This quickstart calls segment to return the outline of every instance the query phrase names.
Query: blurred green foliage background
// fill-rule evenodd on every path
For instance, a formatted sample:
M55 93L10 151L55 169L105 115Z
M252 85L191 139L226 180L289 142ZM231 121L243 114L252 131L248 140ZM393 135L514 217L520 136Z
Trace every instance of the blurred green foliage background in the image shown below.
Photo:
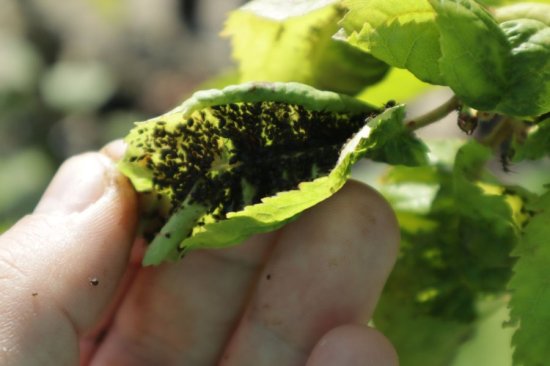
M145 0L112 1L106 0L74 0L65 2L52 0L3 0L0 15L0 232L21 216L31 211L58 165L69 156L85 151L98 149L107 142L125 135L133 122L162 113L176 105L201 83L230 66L230 47L228 41L219 37L227 12L242 4L240 0L158 0L153 3Z

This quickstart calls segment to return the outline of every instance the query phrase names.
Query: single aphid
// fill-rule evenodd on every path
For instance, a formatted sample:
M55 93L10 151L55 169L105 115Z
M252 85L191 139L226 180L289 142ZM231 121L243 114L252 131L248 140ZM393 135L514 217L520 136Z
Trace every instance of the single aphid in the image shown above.
M99 284L99 279L96 277L90 277L89 280L90 285L94 286L98 286Z

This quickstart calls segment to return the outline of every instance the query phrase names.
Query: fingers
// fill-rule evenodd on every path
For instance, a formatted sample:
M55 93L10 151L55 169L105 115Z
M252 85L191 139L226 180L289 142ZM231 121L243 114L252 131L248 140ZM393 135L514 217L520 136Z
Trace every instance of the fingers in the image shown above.
M54 178L33 214L24 218L0 238L0 314L0 364L75 365L78 361L78 348L77 337L97 322L115 292L125 268L133 239L136 221L136 203L133 191L127 181L119 175L113 162L104 155L97 153L88 153L70 159L64 163Z
M346 325L335 328L322 337L313 350L305 366L398 366L398 359L396 351L389 341L379 332L371 328L360 325Z
M284 228L278 238L278 242L257 284L254 295L222 359L222 365L304 365L310 352L319 339L331 329L343 324L365 322L370 318L384 283L395 261L399 237L396 220L390 206L373 190L357 183L349 183L335 196L305 213L300 219Z
M94 356L93 365L214 365L233 329L246 301L251 288L277 234L271 233L255 236L237 247L220 250L190 252L181 262L165 264L158 267L147 267L140 270L126 296L125 300L118 311L112 327L103 343Z
M369 318L383 283L394 261L398 234L394 217L384 200L370 189L352 183L327 203L313 209L295 224L277 233L258 235L237 247L223 250L192 252L180 262L140 270L116 316L113 324L105 340L94 356L92 364L143 365L155 364L174 365L213 365L219 359L226 343L237 326L244 307L256 282L265 287L265 281L280 281L277 289L268 294L256 293L256 304L267 297L280 296L296 300L296 296L303 298L302 292L311 283L326 284L327 296L322 286L311 286L312 301L304 309L295 304L286 313L284 301L274 306L274 314L281 310L281 319L296 323L287 329L297 335L289 341L299 345L300 351L287 358L279 358L284 349L267 337L250 332L237 337L228 354L233 357L231 350L236 350L235 365L263 365L256 359L263 350L249 350L242 344L262 348L256 342L266 343L275 364L291 364L297 359L303 365L310 350L321 336L336 325ZM344 299L333 295L340 287L344 289ZM307 322L301 322L303 313L312 312ZM257 277L267 259L268 263L261 277ZM291 276L284 279L286 269Z

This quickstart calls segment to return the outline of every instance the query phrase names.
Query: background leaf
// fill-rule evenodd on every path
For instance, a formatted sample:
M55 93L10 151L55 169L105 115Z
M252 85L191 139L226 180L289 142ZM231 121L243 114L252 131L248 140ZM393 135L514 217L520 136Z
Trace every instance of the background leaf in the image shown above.
M537 20L544 23L548 26L550 26L550 5L550 1L545 1L549 4L527 2L529 3L520 3L497 8L494 11L494 18L500 23L511 20L524 19L530 19Z
M507 86L501 90L501 100L496 109L507 114L522 116L534 116L550 112L550 26L534 19L518 19L504 22L499 24L511 45L511 55L507 70ZM546 9L550 12L550 5Z
M438 42L439 34L435 24L435 12L426 0L411 1L385 0L348 0L344 2L349 11L340 23L344 31L343 35L348 43L374 55L374 56L395 67L408 69L421 80L435 84L443 84L443 79L437 64L441 54Z
M515 151L513 159L516 161L520 161L526 159L534 160L539 159L545 156L550 156L550 117L540 122L529 130L527 137L524 142L514 141L514 151Z
M425 92L435 87L420 80L407 70L398 68L391 68L386 77L378 83L368 87L359 94L357 98L375 106L384 106L388 101L393 100L399 103L407 102Z
M450 86L459 98L472 107L483 110L492 110L497 104L506 85L506 71L509 47L507 40L500 30L495 20L483 8L473 1L465 0L429 0L437 14L436 21L440 36L440 44L442 56L438 63L446 85Z
M368 54L345 43L332 38L338 27L337 23L343 15L344 10L337 1L317 0L301 0L297 1L283 0L255 0L231 13L223 33L231 37L233 46L233 56L238 61L241 81L296 81L311 85L321 89L330 90L354 95L366 86L377 82L384 76L388 69L387 65Z
M421 80L431 83L449 86L461 101L473 108L484 111L495 111L514 116L537 116L550 111L550 28L548 24L548 5L536 4L530 10L527 5L508 7L497 13L500 23L480 4L472 0L426 0L411 2L372 0L348 0L344 2L350 10L341 22L342 30L339 35L348 43L374 55L392 66L407 69Z
M518 259L514 269L514 274L510 282L509 287L512 293L512 298L510 302L511 314L511 320L520 326L513 337L513 343L515 347L514 358L515 363L519 365L532 366L545 365L550 357L550 352L546 331L550 326L550 289L548 281L548 269L550 265L550 247L548 240L550 236L550 193L548 192L530 207L534 215L524 229L519 245L513 253Z
M472 333L475 327L471 324L419 314L415 304L407 296L409 292L402 292L391 286L406 288L408 284L415 281L417 268L404 268L393 272L391 282L386 287L385 293L380 300L375 313L375 326L388 337L396 348L399 356L400 366L446 366L451 364L459 347ZM415 273L415 277L409 274ZM414 272L407 272L412 269Z
M520 195L513 190L507 191L486 171L485 164L490 155L490 150L472 141L461 146L457 144L431 144L431 164L419 167L392 167L382 181L381 190L396 210L402 233L401 251L394 272L391 274L374 318L376 326L387 335L396 347L403 365L449 365L460 346L471 333L480 316L476 305L485 296L502 296L511 273L513 261L509 255L517 239L514 211L522 208L512 208L510 197ZM453 162L448 156L456 155Z

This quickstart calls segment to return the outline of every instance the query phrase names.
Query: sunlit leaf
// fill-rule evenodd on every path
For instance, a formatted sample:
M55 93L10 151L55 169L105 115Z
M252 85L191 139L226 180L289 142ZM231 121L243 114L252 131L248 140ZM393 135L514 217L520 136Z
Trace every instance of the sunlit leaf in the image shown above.
M242 82L251 81L293 81L305 83L321 89L330 90L354 95L365 87L380 80L388 70L388 66L369 54L333 38L338 29L338 22L345 12L337 0L255 0L232 12L226 24L224 34L230 36L233 44L233 56L238 62Z
M496 20L500 23L507 21L521 19L530 19L537 20L544 23L548 26L550 26L550 5L550 1L546 1L549 3L547 4L527 2L529 3L520 3L506 6L495 9L494 14Z
M343 28L339 35L343 35L346 42L374 55L392 66L407 69L420 79L429 83L449 86L463 103L478 110L495 111L514 116L537 116L550 112L550 28L548 24L548 5L536 4L529 10L527 4L523 7L509 7L497 13L500 23L489 11L474 0L424 0L411 2L372 0L349 0L344 2L350 10L341 22Z
M435 22L435 12L427 0L410 1L386 0L347 0L343 2L349 11L340 23L343 29L343 37L351 44L395 67L408 69L421 80L436 84L443 84L444 82L437 63L441 56L439 45L439 34Z
M509 48L507 40L500 30L497 23L485 9L472 0L429 0L437 14L436 21L440 36L440 44L442 56L438 63L445 81L464 102L478 109L491 110L496 106L506 85L506 65Z

